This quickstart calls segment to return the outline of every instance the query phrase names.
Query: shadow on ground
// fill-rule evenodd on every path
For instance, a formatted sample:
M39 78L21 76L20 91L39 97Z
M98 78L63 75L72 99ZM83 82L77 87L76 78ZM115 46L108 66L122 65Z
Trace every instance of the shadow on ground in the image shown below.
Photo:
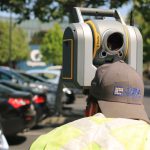
M16 136L12 136L6 137L9 145L19 145L24 142L26 141L26 137L25 136L15 135Z
M32 130L37 130L42 128L46 128L47 126L47 128L51 127L53 128L58 127L65 124L76 120L84 117L84 112L80 110L68 109L64 109L63 112L63 114L58 116L55 116L47 118L40 123L39 123L38 127L37 127Z

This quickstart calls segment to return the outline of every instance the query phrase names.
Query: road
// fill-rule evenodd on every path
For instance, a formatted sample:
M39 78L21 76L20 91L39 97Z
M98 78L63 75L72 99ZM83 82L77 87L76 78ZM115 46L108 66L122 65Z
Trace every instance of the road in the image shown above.
M86 104L86 97L78 97L76 101L75 100L75 104L69 105L68 106L65 110L65 112L63 116L58 116L60 117L54 116L55 117L50 117L44 120L35 128L29 131L22 133L18 134L16 137L12 137L8 139L10 147L10 150L28 150L29 148L29 147L34 140L42 134L43 134L47 133L56 127L57 127L61 125L69 122L83 117L84 115L84 111ZM147 86L145 90L145 94L144 101L145 108L150 119L150 86ZM71 108L73 109L70 109Z

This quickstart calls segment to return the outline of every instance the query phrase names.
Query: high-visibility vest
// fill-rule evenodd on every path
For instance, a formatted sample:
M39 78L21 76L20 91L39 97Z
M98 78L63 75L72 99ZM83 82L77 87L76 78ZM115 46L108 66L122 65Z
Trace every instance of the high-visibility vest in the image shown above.
M150 150L150 125L145 122L141 120L137 120L118 118L106 118L101 114L100 113L93 116L80 119L59 127L46 134L41 136L31 145L30 150Z

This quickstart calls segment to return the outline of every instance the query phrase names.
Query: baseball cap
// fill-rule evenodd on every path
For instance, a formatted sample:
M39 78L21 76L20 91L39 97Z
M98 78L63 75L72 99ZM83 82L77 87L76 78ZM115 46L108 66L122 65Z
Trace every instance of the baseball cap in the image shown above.
M124 62L124 61L121 60L116 62L108 64L105 64L99 67L98 68L95 75L94 79L92 80L91 85L90 94L95 97L98 101L99 106L101 111L106 117L116 118L125 118L138 119L143 120L149 122L149 119L145 110L143 102L144 88L143 81L136 71L131 67Z

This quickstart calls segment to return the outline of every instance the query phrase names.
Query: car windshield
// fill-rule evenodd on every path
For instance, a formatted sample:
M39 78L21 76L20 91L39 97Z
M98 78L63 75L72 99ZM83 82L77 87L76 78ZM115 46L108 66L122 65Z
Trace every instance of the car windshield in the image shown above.
M12 74L21 80L25 82L29 82L28 83L32 81L18 73L13 70L10 70Z
M29 79L30 80L34 81L34 82L38 81L36 82L46 82L46 80L42 80L44 79L37 77L39 76L30 75L25 73L21 73L21 75Z
M43 80L47 80L49 82L54 84L58 84L61 70L45 70L47 71L43 70L35 70L33 71L34 70L26 72L29 73L35 76L42 78Z

